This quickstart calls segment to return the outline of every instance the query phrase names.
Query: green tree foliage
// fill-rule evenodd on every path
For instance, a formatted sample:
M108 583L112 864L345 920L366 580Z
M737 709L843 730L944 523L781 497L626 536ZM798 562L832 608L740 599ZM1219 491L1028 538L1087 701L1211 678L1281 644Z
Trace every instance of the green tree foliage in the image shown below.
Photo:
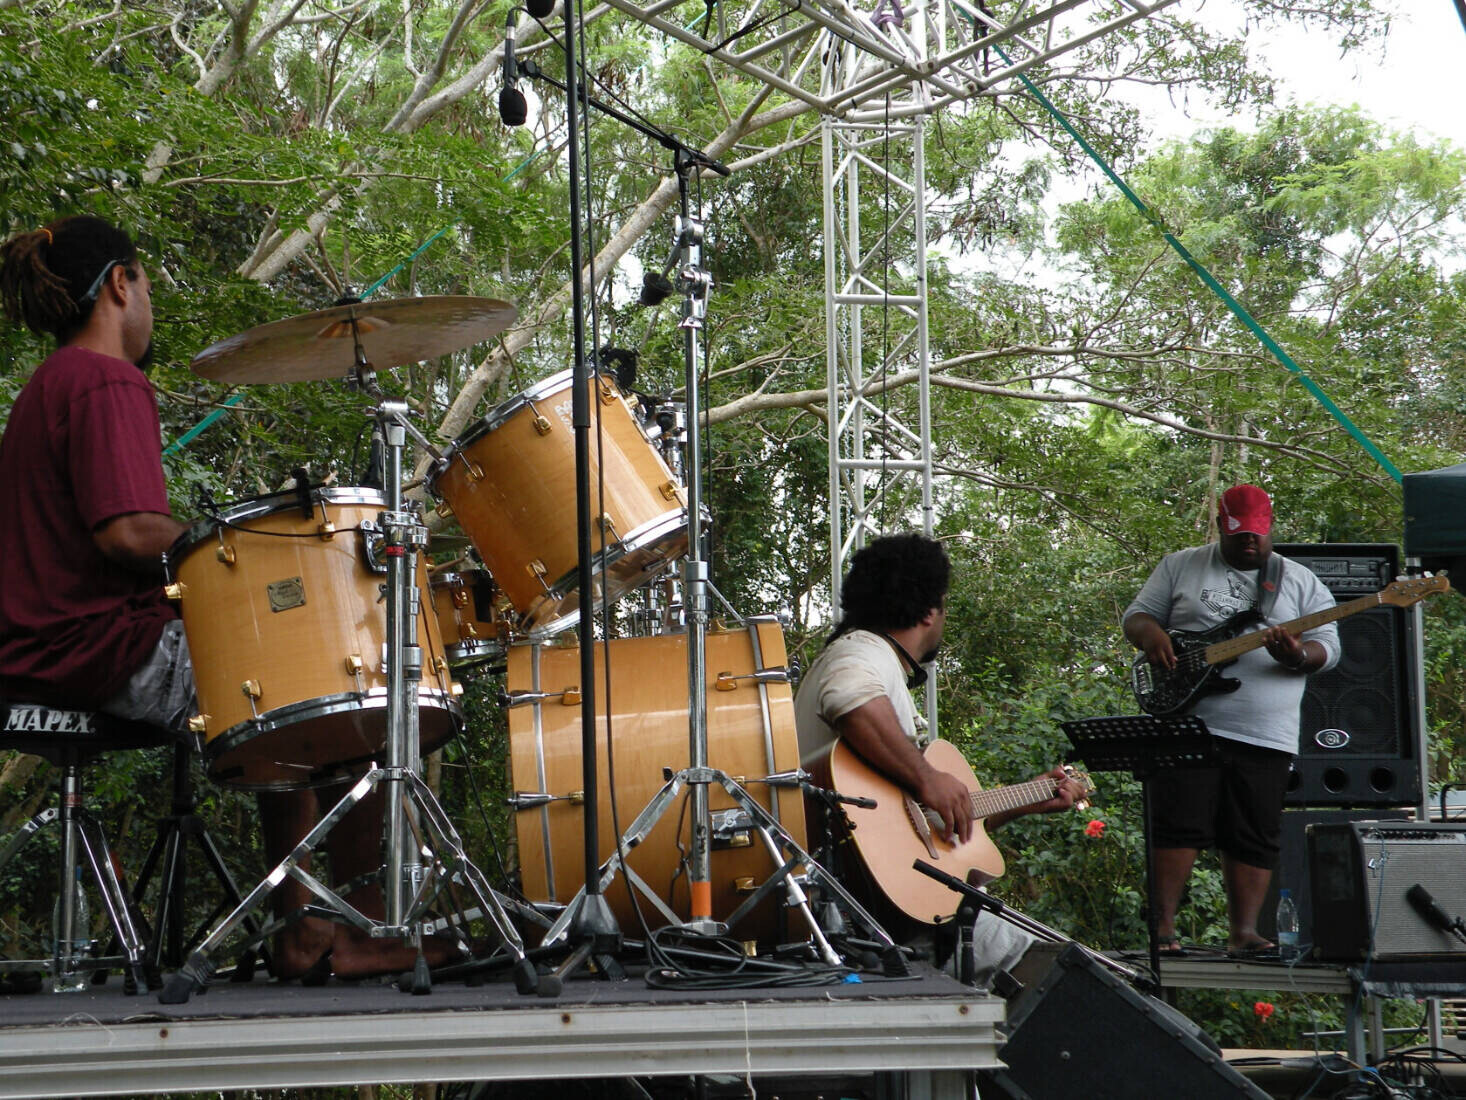
M436 443L449 443L494 403L569 365L566 137L558 92L536 83L542 107L521 130L502 128L493 106L506 5L450 1L0 4L0 227L6 236L73 210L100 213L134 228L155 276L162 422L170 443L229 400L220 423L165 459L176 511L188 518L201 491L223 502L278 486L296 465L349 484L360 473L370 401L331 381L228 388L193 376L186 363L212 342L373 287L377 297L472 293L514 301L521 321L494 343L381 375ZM1083 157L1028 94L1002 94L955 107L928 124L928 229L938 257L928 274L939 529L957 562L940 723L992 784L1023 780L1063 754L1062 720L1127 710L1118 614L1159 555L1208 537L1210 500L1226 482L1256 480L1275 491L1280 536L1299 541L1397 541L1399 489L1169 250L1153 225L1108 191L1048 215L1051 182ZM1135 78L1230 104L1240 117L1271 94L1267 77L1248 70L1245 45L1168 14L1086 47L1070 68L1038 67L1031 76L1124 173L1152 210L1401 469L1445 466L1463 450L1462 152L1389 132L1353 111L1284 109L1156 149L1108 82ZM808 661L828 628L824 275L818 120L798 101L598 8L585 29L596 95L623 100L735 169L730 179L693 181L710 229L706 255L716 281L702 342L714 581L738 611L786 613L795 654ZM675 300L655 312L633 306L639 273L664 267L677 197L666 150L597 115L591 120L592 340L641 352L640 390L677 399L684 383ZM1135 945L1140 924L1138 791L1104 776L1091 814L1014 823L1004 839L1014 855L1004 894L1102 946ZM474 847L512 831L494 796L508 787L496 680L470 685L470 734L445 752L444 787ZM1455 779L1466 740L1465 625L1453 601L1429 609L1429 697L1436 776ZM1255 0L1253 20L1306 19L1352 48L1382 30L1373 3L1307 5ZM131 838L143 838L165 762L142 757L117 767L102 791ZM45 348L13 327L0 333L0 417ZM249 799L211 790L209 810L244 865L253 859ZM1194 879L1190 935L1214 939L1222 904L1214 869ZM9 930L45 925L19 881L2 883ZM883 281L894 293L910 288L906 228L893 229ZM861 196L865 224L891 224L902 197L874 187ZM896 379L870 399L914 424L915 388ZM886 527L909 526L918 503L898 489L874 504ZM520 53L558 73L558 49L539 29L525 28ZM867 347L885 348L887 317L865 310ZM16 810L36 804L42 774L6 794ZM1021 162L1008 154L1019 144L1047 151ZM1044 276L1011 274L1038 256ZM674 14L690 23L708 13L691 4Z

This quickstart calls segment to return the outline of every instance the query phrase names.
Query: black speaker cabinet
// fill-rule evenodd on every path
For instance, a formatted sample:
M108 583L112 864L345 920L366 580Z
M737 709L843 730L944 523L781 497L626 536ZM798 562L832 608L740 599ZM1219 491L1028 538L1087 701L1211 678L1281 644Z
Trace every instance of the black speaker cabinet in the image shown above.
M1357 822L1313 825L1307 831L1310 862L1315 956L1324 960L1357 961L1371 956L1380 960L1466 955L1466 946L1429 924L1410 904L1406 896L1413 886L1422 886L1449 917L1466 917L1466 823Z
M1189 1100L1237 1100L1240 1096L1265 1100L1266 1094L1224 1063L1216 1044L1197 1025L1163 1002L1135 991L1074 944L1064 949L1046 975L1009 1001L1009 1039L998 1052L1006 1067L991 1074L989 1081L1015 1100L1075 1100L1133 1100L1137 1097L1185 1097Z
M1386 605L1364 611L1337 622L1343 657L1332 670L1309 677L1302 705L1300 748L1285 801L1291 806L1406 806L1420 801L1416 704L1417 678L1414 667L1415 621L1411 613ZM1275 551L1312 569L1340 603L1381 590L1399 574L1399 553L1394 544L1276 544Z

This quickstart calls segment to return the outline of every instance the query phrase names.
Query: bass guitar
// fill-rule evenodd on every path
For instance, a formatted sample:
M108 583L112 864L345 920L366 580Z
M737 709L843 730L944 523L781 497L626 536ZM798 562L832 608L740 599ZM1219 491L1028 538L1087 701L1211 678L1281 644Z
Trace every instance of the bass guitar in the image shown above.
M938 739L927 746L923 754L931 765L961 780L970 792L976 819L971 838L965 843L944 837L941 820L897 785L870 767L858 754L837 740L827 761L831 785L843 795L875 799L874 808L842 807L850 824L850 838L871 884L885 902L909 920L930 926L952 918L962 899L952 890L912 868L918 857L964 880L973 872L979 885L1001 876L1005 868L1004 858L981 826L983 817L1040 803L1054 796L1060 781L1050 776L1015 785L983 791L970 766L955 745ZM1095 788L1087 776L1068 767L1065 772L1082 783L1087 794Z
M1142 652L1135 658L1131 672L1131 685L1141 709L1156 717L1172 717L1186 712L1202 694L1232 692L1241 687L1241 680L1221 676L1221 670L1246 653L1265 645L1265 630L1248 630L1261 622L1255 610L1243 611L1207 631L1168 631L1178 663L1172 670L1152 664ZM1445 576L1397 580L1380 591L1280 625L1295 635L1381 605L1408 607L1429 595L1449 591L1450 585Z

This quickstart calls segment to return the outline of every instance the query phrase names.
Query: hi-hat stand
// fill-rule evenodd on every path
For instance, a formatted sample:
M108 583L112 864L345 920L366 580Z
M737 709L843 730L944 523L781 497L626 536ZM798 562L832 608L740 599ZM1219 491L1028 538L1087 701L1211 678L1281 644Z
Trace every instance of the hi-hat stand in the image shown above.
M416 584L417 555L427 544L427 530L417 512L404 510L402 498L402 457L408 433L431 450L427 440L410 425L406 403L383 398L361 344L353 314L354 362L350 382L378 398L374 429L383 444L385 506L371 535L381 540L372 555L385 563L387 717L386 766L373 766L193 952L160 993L162 1003L182 1003L207 984L214 970L212 955L288 877L297 881L323 904L307 907L310 914L338 918L377 939L399 938L419 949L412 984L413 993L428 993L431 979L421 947L423 937L433 930L425 914L446 890L455 901L454 914L468 920L457 893L463 889L493 926L513 962L514 983L520 993L556 994L559 989L542 985L505 908L505 902L466 853L457 832L420 775L418 689L423 663L416 631L420 597ZM378 786L385 786L383 891L384 917L380 921L367 916L301 866L347 813ZM276 921L259 934L266 937L284 924Z

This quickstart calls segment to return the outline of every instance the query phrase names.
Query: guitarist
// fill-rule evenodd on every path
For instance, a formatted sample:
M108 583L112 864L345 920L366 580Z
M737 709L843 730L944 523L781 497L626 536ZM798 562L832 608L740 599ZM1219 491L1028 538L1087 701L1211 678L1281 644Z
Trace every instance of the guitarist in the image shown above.
M795 699L796 725L802 766L817 770L838 738L870 766L915 796L918 801L939 817L946 832L966 842L973 833L973 804L967 784L928 763L917 746L923 725L908 691L924 684L943 635L951 563L940 543L917 533L878 537L855 554L841 590L842 620L802 680ZM980 980L988 984L995 969L1013 967L1032 942L1030 936L1002 920L983 913L975 936ZM1022 814L1068 810L1082 794L1081 784L1057 768L1049 774L1061 782L1053 798L1022 809L990 816L983 823L990 829Z
M1240 614L1257 611L1265 620L1246 629L1267 631L1265 647L1243 654L1228 671L1241 683L1234 692L1202 694L1192 708L1217 738L1221 758L1211 767L1162 771L1152 790L1157 936L1163 953L1181 953L1174 919L1199 849L1216 846L1221 855L1229 922L1228 953L1242 958L1273 949L1255 926L1278 856L1282 806L1293 755L1297 753L1301 704L1307 675L1333 667L1341 656L1336 624L1330 623L1296 637L1280 626L1268 626L1332 608L1336 601L1311 570L1272 554L1272 503L1266 491L1246 483L1225 490L1217 505L1218 541L1168 555L1158 565L1122 617L1125 636L1161 673L1177 669L1177 657L1168 630L1206 631Z

